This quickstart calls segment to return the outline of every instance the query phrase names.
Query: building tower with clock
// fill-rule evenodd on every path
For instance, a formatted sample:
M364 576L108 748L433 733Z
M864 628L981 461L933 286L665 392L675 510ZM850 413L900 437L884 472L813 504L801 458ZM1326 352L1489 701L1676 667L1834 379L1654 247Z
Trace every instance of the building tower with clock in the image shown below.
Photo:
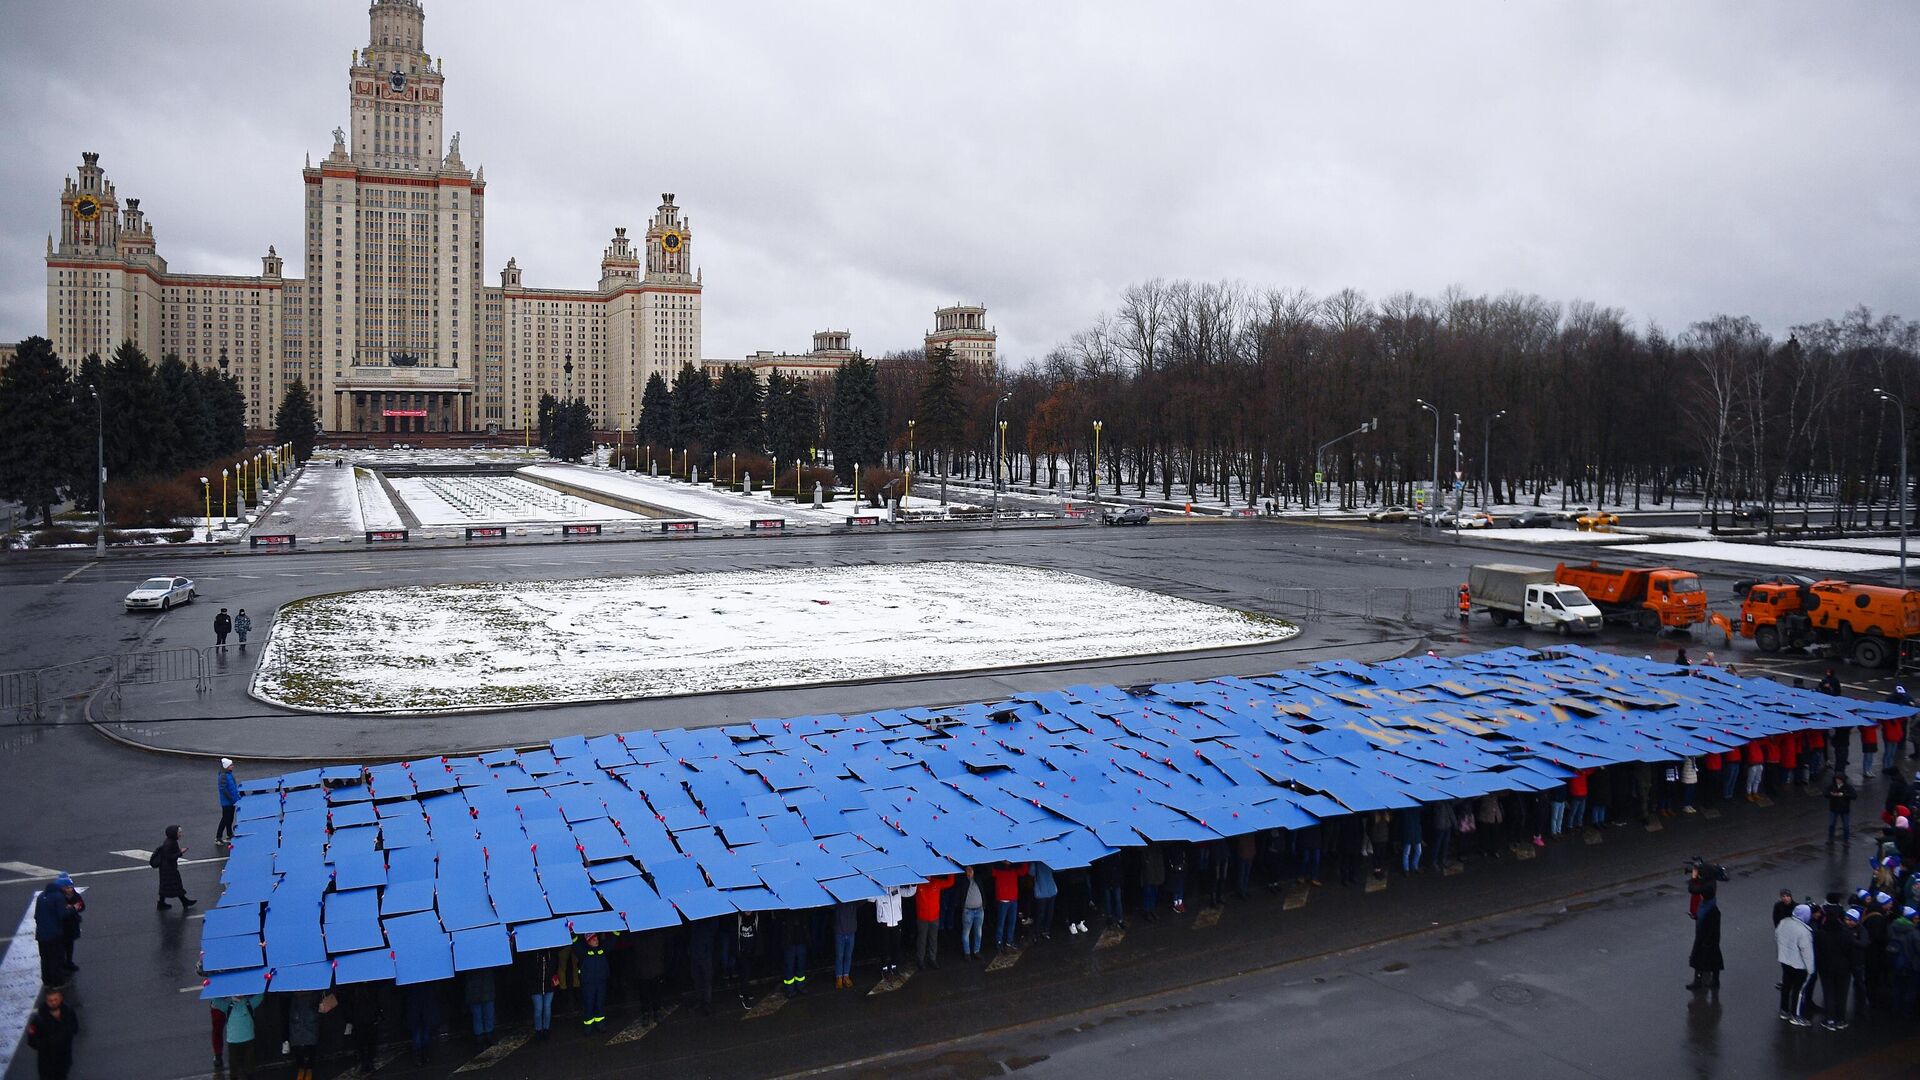
M324 428L339 432L501 431L532 426L541 394L583 396L601 426L632 427L647 376L699 362L702 282L691 262L692 226L671 194L663 195L638 249L619 227L604 252L598 286L577 291L530 288L516 259L509 259L496 287L485 281L485 176L463 162L459 135L445 129L443 63L426 52L425 12L419 0L371 0L367 44L351 54L348 126L335 129L330 153L301 170L305 195L303 276L287 278L277 251L269 246L258 277L174 273L156 251L154 232L134 198L121 202L92 151L60 194L60 232L48 241L48 336L70 365L130 341L154 358L171 353L192 364L216 364L237 378L248 400L248 424L265 428L286 386L298 377L313 391Z

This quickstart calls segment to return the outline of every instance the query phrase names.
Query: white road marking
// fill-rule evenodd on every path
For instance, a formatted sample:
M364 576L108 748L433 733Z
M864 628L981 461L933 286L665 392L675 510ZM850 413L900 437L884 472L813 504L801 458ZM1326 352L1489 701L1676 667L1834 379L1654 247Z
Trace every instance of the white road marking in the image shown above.
M460 1073L485 1069L491 1067L529 1041L530 1033L521 1033L498 1039L495 1043L467 1062L455 1069L454 1073Z
M658 1022L662 1021L676 1009L677 1005L668 1005L658 1013L658 1020L650 1021L644 1018L635 1021L608 1040L607 1045L611 1046L633 1042L643 1038L658 1026Z
M97 563L94 561L90 561L78 567L77 567L59 579L57 584L65 584L85 570L91 569ZM0 1069L0 1073L4 1073L4 1069Z
M19 875L24 878L37 880L42 884L48 883L59 874L59 871L24 862L0 862L0 869Z
M150 852L134 849L121 849L110 852L113 854L136 860L144 864L151 856Z
M71 876L77 879L104 875L146 871L149 867L142 865L130 867L118 867L106 869L70 872ZM35 871L44 871L44 878L50 880L57 872L25 864L9 863L0 863L0 868L20 872L22 867ZM183 867L225 862L226 856L216 858L189 860L180 860L179 865ZM0 886L19 884L39 880L30 874L29 876L10 880L0 880ZM140 857L144 861L148 853L142 853Z
M0 1034L0 1070L0 1077L6 1074L23 1037L26 1024L36 1005L41 986L37 943L33 943L34 905L38 898L37 894L27 904L22 918L0 964Z

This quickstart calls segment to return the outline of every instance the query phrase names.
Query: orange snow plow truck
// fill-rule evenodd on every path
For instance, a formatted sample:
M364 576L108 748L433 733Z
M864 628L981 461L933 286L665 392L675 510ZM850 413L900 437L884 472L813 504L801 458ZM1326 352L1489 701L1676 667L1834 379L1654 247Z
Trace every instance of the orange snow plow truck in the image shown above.
M1860 667L1884 667L1920 638L1920 591L1850 583L1838 580L1824 580L1808 585L1765 583L1752 585L1742 602L1739 634L1752 639L1761 652L1814 645L1827 646Z
M1697 574L1672 568L1638 569L1606 567L1592 561L1584 567L1558 564L1555 570L1555 583L1580 588L1600 609L1606 622L1624 623L1651 633L1664 628L1685 630L1708 619L1706 596Z

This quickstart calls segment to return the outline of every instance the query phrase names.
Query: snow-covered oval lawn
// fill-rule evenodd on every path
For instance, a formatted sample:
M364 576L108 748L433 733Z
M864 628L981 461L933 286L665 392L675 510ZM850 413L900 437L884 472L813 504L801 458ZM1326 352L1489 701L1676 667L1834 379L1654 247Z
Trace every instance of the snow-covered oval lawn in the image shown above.
M281 608L252 685L256 697L292 707L333 712L471 710L590 700L637 698L1239 646L1284 640L1299 631L1284 621L1044 569L957 562L939 562L557 581L387 588L314 597Z

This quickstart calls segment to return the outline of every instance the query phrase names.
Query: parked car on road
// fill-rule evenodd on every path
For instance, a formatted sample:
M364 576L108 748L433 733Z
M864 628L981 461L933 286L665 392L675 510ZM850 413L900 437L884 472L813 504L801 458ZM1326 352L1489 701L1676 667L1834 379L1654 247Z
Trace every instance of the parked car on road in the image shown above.
M1460 527L1465 528L1475 529L1491 527L1494 521L1493 516L1484 510L1469 510L1460 512Z
M1144 507L1132 506L1123 509L1105 512L1104 522L1109 525L1145 525L1151 517L1151 511Z
M1555 512L1555 516L1558 520L1569 521L1576 521L1582 516L1592 513L1592 508L1587 506L1579 506L1569 509L1565 509Z
M143 582L130 592L123 601L126 611L153 610L166 611L177 605L188 603L197 596L195 584L191 578L177 577L154 577Z
M1369 512L1367 516L1368 520L1382 522L1404 522L1410 520L1414 513L1411 508L1400 505L1391 505Z
M1805 575L1795 574L1778 574L1769 576L1737 580L1732 587L1736 597L1744 598L1755 585L1766 584L1774 584L1798 587L1812 586L1817 579Z
M1511 516L1508 520L1509 527L1518 528L1551 528L1557 519L1556 515L1550 511L1540 510L1526 510Z

